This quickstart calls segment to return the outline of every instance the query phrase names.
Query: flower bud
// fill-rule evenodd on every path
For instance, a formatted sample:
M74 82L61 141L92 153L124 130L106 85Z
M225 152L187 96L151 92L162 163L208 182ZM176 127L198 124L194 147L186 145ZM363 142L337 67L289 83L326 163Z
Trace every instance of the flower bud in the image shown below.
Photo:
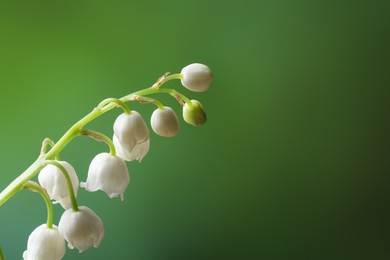
M127 161L130 161L137 160L141 162L145 155L149 152L150 142L149 138L143 142L136 144L132 150L130 151L126 150L124 147L123 148L119 142L118 138L114 135L113 138L113 142L116 150L117 156L118 156Z
M72 249L75 247L79 250L80 253L91 247L98 247L104 236L104 228L102 220L89 208L84 206L80 206L78 212L71 209L66 210L61 217L58 227L59 232L65 239L68 243L69 248Z
M179 123L176 114L172 108L168 107L165 107L161 109L160 108L156 109L152 114L151 119L151 126L155 133L161 136L170 137L174 136L178 133L179 129Z
M142 117L138 112L133 110L130 114L124 114L119 115L114 124L114 134L117 138L122 147L130 153L136 145L140 143L145 142L149 137L149 132L147 127Z
M185 121L186 122L192 125L197 126L204 124L207 120L207 117L205 113L202 105L199 101L195 100L191 100L191 104L186 103L183 107L183 117Z
M58 231L57 227L53 225L53 228L48 228L46 224L42 224L33 231L28 238L27 249L23 254L23 260L45 260L49 259L54 260L58 260L62 259L66 252L65 241Z
M120 196L122 201L124 196L124 192L130 182L130 178L126 164L122 158L112 155L108 153L100 153L94 157L89 167L87 179L85 183L81 182L79 187L85 188L87 191L94 192L98 190L103 190L111 198Z
M194 63L184 67L181 71L182 77L181 82L183 86L192 91L197 92L202 92L206 91L209 87L212 81L213 77L211 71L208 66L198 63Z
M65 177L63 173L59 168L51 164L44 167L39 174L38 177L39 182L42 187L45 188L50 198L56 203L60 203L63 208L67 209L71 207L71 202L69 190L67 182ZM75 196L77 196L79 181L76 173L74 169L70 164L65 161L58 161L66 170L71 180Z

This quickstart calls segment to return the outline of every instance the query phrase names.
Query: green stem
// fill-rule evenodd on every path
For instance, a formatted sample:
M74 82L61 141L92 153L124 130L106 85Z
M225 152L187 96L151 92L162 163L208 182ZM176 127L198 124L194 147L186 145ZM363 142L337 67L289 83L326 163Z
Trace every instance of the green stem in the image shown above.
M132 100L139 101L137 102L144 103L152 103L156 105L159 109L163 109L164 107L164 105L159 101L155 99L147 97L141 96L133 95Z
M49 146L54 147L55 145L54 141L49 138L45 138L43 142L42 141L41 154L39 155L44 156L46 153L47 147ZM55 156L56 160L60 160L60 156L59 153Z
M99 132L90 130L84 130L84 129L80 131L80 134L89 136L90 137L98 141L102 141L106 143L109 146L111 155L116 156L116 150L114 145L111 139L105 135Z
M110 98L103 100L98 106L98 108L102 108L108 104L113 103L111 104L115 104L120 107L121 107L126 114L130 114L131 112L130 108L122 101L120 99L114 98Z
M64 166L57 161L53 160L48 160L44 162L46 165L50 164L58 168L63 174L66 180L69 191L71 202L72 207L73 211L79 211L78 206L75 195L72 182L70 177L67 171Z
M27 189L37 192L41 195L45 202L47 209L47 226L48 228L52 228L53 224L53 211L52 204L50 200L50 198L45 189L44 189L39 185L36 183L32 181L29 181L23 185Z
M22 189L24 184L38 174L41 169L45 166L45 161L55 159L59 154L74 137L79 135L81 130L89 123L98 117L118 106L118 102L114 103L112 101L102 107L97 107L72 126L47 153L41 155L21 174L8 185L0 194L0 206ZM118 99L119 101L124 103L132 100L133 95L143 96L156 93L168 93L177 98L178 97L191 105L191 100L180 93L172 89L168 89L157 87L151 87L135 92ZM159 82L158 87L170 80L177 79L181 79L182 75L180 74L173 74L164 78Z
M179 99L183 100L191 106L192 106L192 103L190 99L184 95L177 91L173 89L169 89L163 88L165 89L160 89L160 92L163 92L168 93L174 97L177 98L181 98Z
M53 147L55 145L54 141L49 138L45 138L42 143L41 151L41 155L46 153L47 147L49 146Z
M5 260L5 257L1 248L0 246L0 260Z
M163 79L160 81L158 81L158 85L156 86L155 84L155 87L159 87L163 85L165 83L171 80L176 79L182 79L183 77L184 76L180 73L176 74L172 74L167 76L163 76Z
M135 96L143 96L158 93L167 93L176 98L176 99L180 99L184 101L190 105L191 107L192 105L192 103L190 99L181 93L173 89L163 88L159 88L151 87L134 93L124 97L125 102L129 101L136 100Z
M41 156L30 166L20 175L5 188L0 194L0 206L15 194L22 189L24 184L33 177L44 167L43 163L45 159L43 159L45 158Z

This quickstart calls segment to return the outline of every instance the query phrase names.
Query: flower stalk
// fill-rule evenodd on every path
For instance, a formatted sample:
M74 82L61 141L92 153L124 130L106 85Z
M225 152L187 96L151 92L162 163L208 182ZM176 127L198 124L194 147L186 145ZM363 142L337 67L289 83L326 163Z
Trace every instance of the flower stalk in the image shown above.
M5 260L5 257L1 248L0 246L0 260Z
M53 226L53 209L52 204L50 200L50 198L45 189L44 189L36 183L32 181L28 181L24 186L24 188L37 192L41 195L45 202L47 209L47 226L48 228L52 228Z
M21 190L26 189L39 193L44 199L47 209L47 222L36 228L29 237L26 250L23 255L24 260L35 259L62 259L65 254L64 240L68 241L69 248L77 247L81 252L91 247L98 247L104 236L104 228L102 219L86 206L78 206L76 198L79 186L90 192L101 190L105 192L110 198L119 197L123 200L125 191L130 181L130 175L125 161L142 160L149 151L150 143L150 134L147 126L142 116L136 111L131 109L126 103L133 101L140 103L151 103L157 106L151 117L150 123L153 130L157 135L168 137L175 136L179 130L179 122L174 110L153 97L148 95L165 93L175 98L182 107L184 121L195 126L201 125L206 122L206 115L202 105L199 101L191 99L174 89L161 87L170 80L180 80L183 86L189 90L196 92L202 92L208 89L212 79L211 71L206 65L195 63L187 66L178 74L165 73L150 87L131 93L120 98L108 98L99 103L95 108L69 128L57 142L47 137L43 141L38 158L0 193L0 206ZM75 170L67 161L60 161L60 153L74 138L81 135L86 135L98 141L103 141L108 145L110 152L97 154L90 165L86 182L80 183ZM87 124L115 108L123 109L123 113L118 116L113 125L113 139L100 132L86 129ZM60 203L65 210L58 227L53 224L53 208L52 203ZM31 180L38 174L39 184ZM5 260L4 256L0 247L0 260Z
M81 130L89 123L95 119L118 106L118 102L114 102L110 101L109 103L101 107L96 107L89 113L70 128L59 140L47 153L38 157L35 162L5 188L0 194L0 206L22 189L24 184L31 179L44 167L47 160L53 160L67 145L73 138L79 135ZM183 98L185 96L172 89L169 89L150 87L143 90L132 93L121 98L118 100L124 103L129 101L133 101L133 95L142 96L159 93L168 93L178 95ZM170 75L163 80L160 84L160 86L169 80L178 79L178 75Z
M98 141L99 141L103 142L107 144L110 150L110 154L114 156L116 155L116 150L114 144L111 139L107 136L99 132L91 130L81 130L80 133L82 135L86 135Z
M73 186L72 181L67 170L66 169L62 164L57 161L53 160L48 160L45 162L45 166L48 165L52 165L56 167L61 171L64 176L65 177L69 192L71 203L72 208L74 211L78 211L78 206L76 198L75 193Z

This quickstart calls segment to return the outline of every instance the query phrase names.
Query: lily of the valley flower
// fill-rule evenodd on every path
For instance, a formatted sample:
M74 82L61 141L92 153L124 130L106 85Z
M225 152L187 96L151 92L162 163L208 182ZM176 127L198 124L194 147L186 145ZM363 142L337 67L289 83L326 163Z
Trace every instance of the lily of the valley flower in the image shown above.
M115 147L117 151L118 156L128 161L137 160L141 161L146 154L149 150L150 143L149 138L149 131L143 119L139 113L133 110L130 114L124 114L119 115L114 124L114 135L113 139Z
M199 101L195 100L191 100L191 104L186 103L183 107L183 117L185 121L186 122L192 125L197 126L204 124L207 120L207 117L205 113L202 105Z
M58 227L59 232L65 239L68 243L69 248L73 249L74 247L78 249L80 253L91 247L98 247L104 236L104 228L102 220L89 208L84 206L80 206L78 212L71 209L66 210L61 217Z
M28 238L27 249L23 254L23 260L58 260L62 259L65 254L66 250L65 245L65 241L58 231L57 227L53 225L53 228L48 228L47 224L42 224L33 231Z
M67 182L65 177L63 173L60 169L55 166L50 164L43 168L39 174L38 177L39 182L42 187L45 188L50 198L56 203L60 203L65 210L71 207L71 202L69 190ZM74 169L70 164L65 161L58 161L66 170L71 180L75 196L77 196L79 181L76 173Z
M213 77L211 71L208 66L198 63L194 63L184 67L181 71L182 77L181 82L183 86L192 91L197 92L202 92L206 91L209 87L212 81Z
M123 159L117 156L114 156L108 153L101 153L96 155L89 166L88 175L86 182L81 182L80 187L84 188L88 191L93 192L99 190L103 190L111 198L120 196L123 201L124 192L130 182L130 178L126 164Z
M169 107L165 107L161 109L160 108L156 109L152 114L151 119L151 126L155 133L156 133L161 136L170 137L174 136L178 133L179 129L179 124L178 119L173 109Z
M127 161L131 161L138 160L140 163L142 160L148 152L150 147L150 140L148 139L143 142L136 144L133 149L129 151L122 147L122 146L119 142L118 138L114 135L113 138L113 142L118 156Z

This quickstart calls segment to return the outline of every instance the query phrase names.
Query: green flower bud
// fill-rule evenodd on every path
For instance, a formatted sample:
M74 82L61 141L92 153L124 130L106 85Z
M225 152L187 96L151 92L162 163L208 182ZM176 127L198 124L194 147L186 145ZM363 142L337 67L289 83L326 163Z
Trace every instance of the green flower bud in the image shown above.
M199 101L195 100L191 100L191 104L186 103L183 107L183 117L185 121L189 124L196 126L202 125L203 124L207 121L207 117L205 113L202 105Z

